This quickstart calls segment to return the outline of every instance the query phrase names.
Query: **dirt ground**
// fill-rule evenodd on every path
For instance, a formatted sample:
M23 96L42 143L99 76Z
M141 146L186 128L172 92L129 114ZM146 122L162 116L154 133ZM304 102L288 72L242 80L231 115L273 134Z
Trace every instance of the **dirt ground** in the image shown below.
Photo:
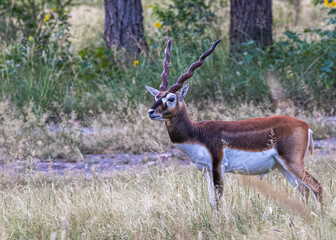
M70 162L65 159L59 159L49 162L37 160L33 162L21 161L17 161L6 164L0 164L0 174L7 174L11 173L15 175L24 173L29 174L57 174L62 175L68 173L75 173L87 175L89 177L98 174L102 176L108 176L114 171L142 171L147 170L152 166L167 166L171 164L191 165L190 161L176 148L172 148L170 152L159 153L145 152L137 155L128 153L114 154L115 153L103 154L89 154L85 156L84 161L76 162ZM336 156L336 138L333 138L325 140L314 140L315 148L314 155L325 155L330 154Z

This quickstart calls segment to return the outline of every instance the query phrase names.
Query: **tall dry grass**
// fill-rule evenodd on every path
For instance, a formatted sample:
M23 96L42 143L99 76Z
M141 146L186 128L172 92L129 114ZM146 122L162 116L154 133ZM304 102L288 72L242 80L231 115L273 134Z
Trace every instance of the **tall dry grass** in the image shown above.
M0 239L168 239L265 239L271 237L278 239L333 239L336 233L336 198L335 184L336 162L331 152L320 156L318 150L314 157L306 160L308 169L323 185L325 204L321 213L311 198L306 204L286 180L275 171L270 174L261 181L253 177L243 177L227 173L225 184L224 202L218 212L212 210L209 202L206 183L203 175L192 167L184 167L173 165L165 169L148 167L145 171L114 173L104 178L97 175L91 178L72 174L41 176L35 174L17 175L1 172L0 180ZM58 152L64 158L81 160L85 152L105 152L128 151L138 152L147 151L167 151L172 147L163 123L148 120L146 114L148 106L140 105L137 109L119 110L118 114L104 113L86 120L85 125L92 127L90 134L84 134L82 122L78 122L74 113L70 119L67 115L61 116L60 131L56 131L54 125L45 121L48 117L37 118L28 107L24 117L7 103L3 102L0 106L1 123L0 127L1 153L1 160L5 162L19 158L31 161L35 158L56 160ZM258 108L253 105L244 104L238 107L233 107L222 103L211 104L200 102L187 104L192 119L197 120L213 119L228 120L235 120L281 113L293 115L310 122L314 131L314 124L319 125L316 121L316 116L322 113L307 113L291 107L273 110L268 102ZM321 127L325 133L334 134L327 128ZM121 104L120 109L126 109Z
M162 152L169 151L173 146L163 123L150 120L147 116L148 106L141 104L134 109L130 108L124 103L120 102L117 112L103 112L95 116L89 116L83 121L78 121L75 112L70 115L60 113L59 123L55 124L49 121L49 115L37 116L33 113L31 105L22 111L17 109L7 102L0 102L0 162L4 163L17 160L33 160L52 161L61 158L71 161L82 161L86 154L92 154L126 152L138 153L147 152ZM294 116L309 123L314 133L314 139L329 138L335 136L335 127L333 123L324 121L326 114L320 111L307 112L296 108L287 100L278 102L280 107L274 109L270 102L266 102L257 106L250 104L242 104L238 106L227 105L224 101L215 103L206 101L194 102L189 102L186 96L186 103L190 116L194 121L211 120L221 120L228 121L282 114Z
M261 181L253 177L244 177L227 173L225 184L224 201L218 212L212 210L208 199L207 186L203 174L193 168L174 165L167 168L149 168L143 172L134 172L112 173L110 177L102 178L98 176L87 178L78 175L50 176L27 175L14 177L3 173L0 178L0 239L167 239L268 239L272 237L276 239L333 239L336 234L336 195L335 184L336 162L331 155L315 156L309 170L322 182L325 200L323 212L317 209L312 199L306 204L292 187L276 171L268 175ZM324 169L325 164L330 164L333 168Z

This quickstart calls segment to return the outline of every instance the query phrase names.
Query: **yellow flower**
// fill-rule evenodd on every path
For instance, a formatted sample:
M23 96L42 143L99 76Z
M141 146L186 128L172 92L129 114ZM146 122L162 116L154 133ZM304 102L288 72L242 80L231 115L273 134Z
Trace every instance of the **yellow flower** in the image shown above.
M52 7L51 12L55 12L55 8L53 8Z
M329 1L327 0L324 1L324 6L328 7L327 6L329 5Z
M47 14L44 19L44 23L45 23L50 19L51 15L49 14Z
M137 61L136 59L133 63L133 66L137 66L139 63L138 59Z
M155 28L162 28L162 24L160 22L156 22L154 25Z
M330 3L329 7L331 8L336 6L336 2L332 1L334 2Z
M29 36L28 39L31 43L32 42L34 41L34 38L31 36Z

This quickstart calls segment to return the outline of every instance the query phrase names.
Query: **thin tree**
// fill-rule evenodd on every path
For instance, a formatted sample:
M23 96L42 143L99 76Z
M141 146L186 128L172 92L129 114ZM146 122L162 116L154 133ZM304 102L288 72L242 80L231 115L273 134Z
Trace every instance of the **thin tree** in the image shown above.
M104 0L105 14L105 41L108 48L112 48L114 46L117 48L125 48L130 54L134 56L138 55L141 51L145 51L146 46L143 34L144 33L143 24L143 18L142 14L143 12L140 0Z
M230 0L231 5L230 8L230 52L235 53L239 50L239 46L243 43L250 40L254 40L258 47L264 48L272 44L272 0Z

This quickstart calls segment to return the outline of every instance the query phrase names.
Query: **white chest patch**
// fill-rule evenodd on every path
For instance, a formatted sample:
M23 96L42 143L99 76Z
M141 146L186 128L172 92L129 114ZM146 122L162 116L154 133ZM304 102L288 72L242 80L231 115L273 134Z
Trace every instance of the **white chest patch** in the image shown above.
M271 149L259 152L251 152L233 149L223 148L222 172L232 172L241 174L254 175L258 175L270 172L270 170L273 170L276 166L277 161L275 159L277 153L275 149Z
M195 165L198 170L211 170L212 168L211 160L211 156L207 149L203 146L198 144L175 144L177 148L188 156L188 157Z

